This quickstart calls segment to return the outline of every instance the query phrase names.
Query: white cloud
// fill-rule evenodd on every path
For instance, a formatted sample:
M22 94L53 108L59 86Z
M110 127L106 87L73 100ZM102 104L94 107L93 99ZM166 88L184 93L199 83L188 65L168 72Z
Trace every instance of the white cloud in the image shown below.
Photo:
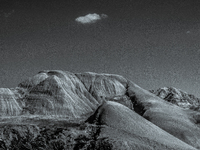
M92 14L88 14L84 16L81 16L75 19L75 21L76 21L83 24L94 23L97 21L108 17L106 14L101 14L101 15L94 13Z

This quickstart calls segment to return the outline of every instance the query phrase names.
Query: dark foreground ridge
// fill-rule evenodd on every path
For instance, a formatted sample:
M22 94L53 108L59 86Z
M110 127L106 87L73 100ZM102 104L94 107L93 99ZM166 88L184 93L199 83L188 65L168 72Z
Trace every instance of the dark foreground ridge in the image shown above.
M111 149L116 150L189 150L200 149L200 111L195 107L199 106L199 101L190 95L190 100L186 100L180 97L180 91L176 91L170 99L165 98L174 90L165 90L164 95L161 90L150 92L133 83L133 82L118 75L106 74L98 74L89 72L85 73L72 73L64 71L52 70L54 71L43 71L19 84L18 87L10 89L6 88L0 88L0 145L0 149L11 150L21 149L26 150L62 150L67 149L71 150L84 149L92 150L96 149L107 150ZM176 101L172 100L174 96ZM183 94L184 98L187 96Z

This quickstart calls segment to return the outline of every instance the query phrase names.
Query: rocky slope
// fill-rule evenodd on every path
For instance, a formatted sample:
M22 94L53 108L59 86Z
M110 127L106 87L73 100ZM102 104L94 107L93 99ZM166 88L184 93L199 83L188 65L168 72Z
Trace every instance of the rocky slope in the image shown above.
M18 87L11 89L0 88L0 101L1 105L0 114L0 149L80 149L134 149L141 150L145 149L170 150L190 150L200 149L200 112L189 109L185 109L166 101L152 93L140 87L129 80L117 75L108 74L84 73L73 73L55 70L51 71L43 71L19 84Z
M177 89L173 87L163 87L165 88L160 88L157 90L153 91L152 89L151 92L163 99L167 101L177 105L178 106L185 108L189 108L194 110L198 110L200 105L200 98L198 98L191 94L187 94L189 93L183 91L179 89Z

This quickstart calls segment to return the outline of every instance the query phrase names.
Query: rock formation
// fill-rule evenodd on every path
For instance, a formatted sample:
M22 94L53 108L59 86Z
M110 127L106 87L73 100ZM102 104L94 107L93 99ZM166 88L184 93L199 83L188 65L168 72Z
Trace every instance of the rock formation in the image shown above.
M51 71L43 71L19 84L16 88L10 89L0 88L0 101L1 105L0 114L0 149L54 149L58 150L63 149L116 149L159 150L190 150L200 149L200 112L183 108L181 104L177 102L175 105L170 102L166 101L164 94L158 91L152 93L140 87L129 80L118 75L106 74L98 74L89 72L85 73L73 73L55 70ZM189 103L196 103L192 98Z
M167 101L177 105L178 106L185 108L189 108L194 110L198 110L200 105L200 98L198 98L191 94L187 94L189 93L183 91L179 89L177 89L173 87L163 87L165 88L160 88L157 90L153 91L152 89L151 92L163 99Z

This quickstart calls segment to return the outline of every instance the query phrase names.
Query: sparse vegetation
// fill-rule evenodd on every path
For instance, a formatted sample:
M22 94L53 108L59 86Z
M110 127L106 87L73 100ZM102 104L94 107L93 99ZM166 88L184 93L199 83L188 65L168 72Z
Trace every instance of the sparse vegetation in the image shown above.
M105 138L97 140L97 134L96 136L97 129L98 131L100 127L95 125L85 124L83 129L83 125L81 125L75 128L73 127L59 127L61 128L55 127L43 127L39 128L37 134L35 131L31 131L29 125L18 125L17 129L16 126L11 126L5 127L3 131L2 141L0 141L0 149L11 150L47 150L45 149L52 150L64 150L69 149L74 150L78 149L99 150L109 150L112 146Z

